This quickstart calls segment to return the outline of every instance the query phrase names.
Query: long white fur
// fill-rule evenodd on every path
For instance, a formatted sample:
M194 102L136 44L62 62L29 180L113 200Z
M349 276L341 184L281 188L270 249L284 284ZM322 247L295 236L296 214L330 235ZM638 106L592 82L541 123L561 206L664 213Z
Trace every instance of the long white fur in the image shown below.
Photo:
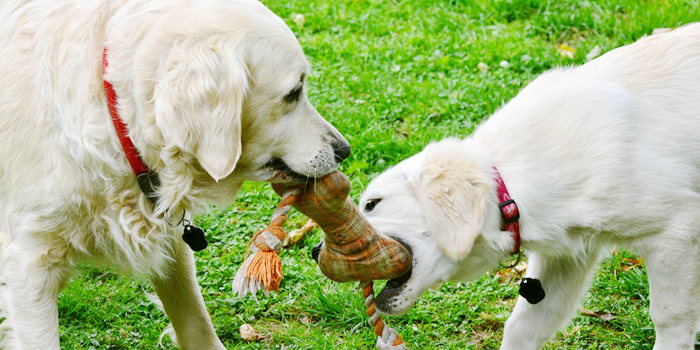
M279 171L264 165L274 157L282 159L294 171L305 176L321 176L337 168L332 144L345 140L308 102L305 86L310 67L295 37L283 21L257 1L93 0L9 0L0 2L0 255L5 285L1 287L2 349L59 349L57 297L78 262L87 260L97 264L117 265L126 272L149 275L172 323L180 345L186 349L223 349L208 316L196 281L192 251L181 241L181 229L168 229L163 218L179 216L183 209L194 215L202 211L205 202L230 205L243 181L279 181ZM155 208L141 192L124 155L109 114L101 74L103 47L107 47L109 64L104 77L117 91L119 113L145 163L160 175L159 202ZM305 87L297 102L287 103L283 97L299 85Z
M665 34L642 38L633 44L612 51L580 67L558 68L541 75L464 140L448 139L431 144L425 150L381 174L367 188L360 201L365 215L381 232L401 239L414 249L413 275L399 294L377 307L384 313L402 314L432 285L449 280L460 281L474 278L495 267L497 262L507 256L514 243L509 232L501 231L492 168L496 166L520 211L522 246L530 258L526 276L540 278L547 295L543 301L533 306L520 297L506 325L501 349L540 349L571 318L586 289L597 262L606 248L617 244L644 256L650 287L651 314L657 335L654 349L693 349L700 320L700 24L691 24ZM364 208L367 201L381 199L372 211Z

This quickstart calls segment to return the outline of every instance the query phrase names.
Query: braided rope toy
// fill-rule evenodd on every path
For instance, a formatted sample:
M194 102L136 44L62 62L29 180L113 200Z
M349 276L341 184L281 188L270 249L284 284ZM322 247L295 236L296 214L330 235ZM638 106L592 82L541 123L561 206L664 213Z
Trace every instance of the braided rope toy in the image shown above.
M406 345L394 329L385 325L374 305L374 296L372 280L386 280L400 277L407 273L411 266L411 256L404 246L379 232L364 218L349 194L351 188L349 179L342 173L336 171L302 188L295 186L290 187L283 184L272 184L273 189L283 198L272 216L270 226L257 232L249 244L251 255L247 257L237 272L232 284L233 292L243 298L249 291L255 296L258 290L262 290L268 296L270 290L278 291L282 277L282 265L279 256L286 233L281 229L292 206L316 222L324 230L324 241L320 249L317 262L324 275L337 282L362 281L363 295L368 316L378 338L377 347L383 350L405 350Z
M369 324L373 327L375 335L378 337L376 347L381 350L403 350L407 349L404 341L394 328L389 327L383 320L379 312L375 307L375 303L373 285L373 281L360 281L359 286L362 291L362 295L364 299L364 306L367 308L366 313L369 318Z
M286 234L281 228L287 220L287 215L291 209L291 205L301 189L296 188L286 191L271 218L271 222L266 229L257 231L249 243L244 262L237 272L232 283L233 293L243 298L249 291L257 301L257 290L262 290L267 297L270 290L278 291L283 276L281 260L279 256Z

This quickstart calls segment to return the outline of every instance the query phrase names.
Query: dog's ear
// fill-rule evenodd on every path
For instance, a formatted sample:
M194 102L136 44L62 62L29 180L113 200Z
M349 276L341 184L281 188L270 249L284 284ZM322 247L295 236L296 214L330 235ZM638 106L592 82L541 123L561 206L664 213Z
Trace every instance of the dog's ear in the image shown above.
M491 190L488 172L484 172L479 163L478 155L468 151L462 140L454 139L446 139L430 145L425 150L425 162L422 168L411 182L415 193L422 208L434 239L447 256L456 260L462 259L469 253L483 225L488 196Z
M165 64L165 70L154 91L155 117L156 125L164 136L166 143L175 145L185 152L194 155L204 170L217 181L229 175L234 169L241 154L241 116L248 85L248 73L242 58L233 50L224 50L213 42L176 42Z

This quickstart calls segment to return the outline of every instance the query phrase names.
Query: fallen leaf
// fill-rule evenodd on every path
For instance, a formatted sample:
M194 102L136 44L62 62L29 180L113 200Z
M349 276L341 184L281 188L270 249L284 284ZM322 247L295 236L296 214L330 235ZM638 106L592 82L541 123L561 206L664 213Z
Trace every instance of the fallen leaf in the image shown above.
M495 275L495 276L498 280L499 283L510 283L511 280L518 278L520 278L520 276L510 268L506 269L505 269L498 271Z
M599 45L596 45L586 56L586 60L590 61L599 56L602 52L601 47L600 49Z
M652 30L652 35L656 35L669 32L673 30L673 28L656 28Z
M295 244L300 241L303 237L314 229L319 226L312 220L308 220L304 226L300 229L296 229L288 233L285 238L283 243L284 247Z
M579 311L583 315L600 319L604 321L610 321L616 318L615 317L615 316L609 313L605 312L595 312L581 307Z
M622 264L621 269L624 271L628 271L636 267L642 266L644 261L640 258L632 259L628 258L624 258Z
M248 324L242 324L239 330L240 334L244 341L253 341L262 339L265 338L250 325Z
M521 273L525 271L528 267L528 266L527 262L523 261L516 266L515 265L515 269L516 271Z

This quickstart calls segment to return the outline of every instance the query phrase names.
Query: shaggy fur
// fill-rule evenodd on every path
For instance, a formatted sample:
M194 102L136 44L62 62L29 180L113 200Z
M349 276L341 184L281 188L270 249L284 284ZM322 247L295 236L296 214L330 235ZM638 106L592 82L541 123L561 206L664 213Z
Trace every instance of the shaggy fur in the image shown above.
M2 349L59 349L57 298L77 263L84 260L103 265L116 265L125 271L149 275L183 349L223 349L213 329L195 278L193 254L181 240L182 228L167 228L164 217L176 221L183 209L191 215L202 211L204 203L231 204L242 181L297 181L330 173L349 152L347 141L309 104L305 90L309 66L297 41L285 23L257 1L93 0L6 0L0 2L0 230L2 276ZM160 177L159 202L154 207L141 192L119 142L109 114L101 74L103 46L108 48L109 65L104 77L117 91L119 112L142 159Z
M415 261L411 278L404 284L378 294L376 304L383 313L402 314L430 287L448 280L459 281L471 279L491 269L514 248L511 233L502 231L493 168L497 167L520 211L522 247L530 256L526 276L540 279L547 294L543 301L533 306L520 297L506 325L501 349L539 349L565 325L576 310L602 252L615 245L626 248L644 257L650 285L651 314L656 330L655 350L692 349L700 321L700 24L693 24L619 48L580 67L555 69L540 76L464 140L447 139L429 145L423 151L381 174L368 186L360 201L363 212L380 231L411 246Z

